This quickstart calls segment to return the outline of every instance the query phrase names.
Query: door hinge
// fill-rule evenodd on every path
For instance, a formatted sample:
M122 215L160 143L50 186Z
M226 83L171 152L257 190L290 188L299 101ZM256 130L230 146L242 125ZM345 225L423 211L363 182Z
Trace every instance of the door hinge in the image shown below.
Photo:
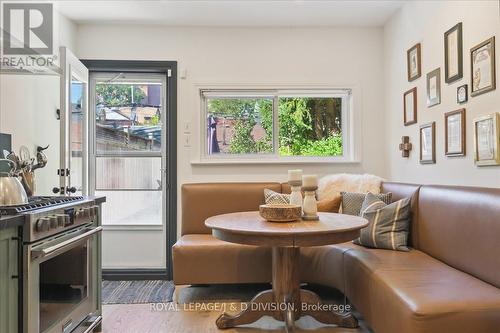
M61 176L69 176L70 174L70 170L68 169L58 169L57 172L58 175Z
M167 71L167 77L171 77L172 75L172 71L173 70L169 69Z

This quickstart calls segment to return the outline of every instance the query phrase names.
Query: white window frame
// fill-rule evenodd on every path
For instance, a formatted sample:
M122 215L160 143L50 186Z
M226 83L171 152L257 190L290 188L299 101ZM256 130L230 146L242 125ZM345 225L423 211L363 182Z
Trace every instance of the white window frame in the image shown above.
M239 89L198 88L198 95L200 99L200 149L199 160L192 161L191 164L255 164L280 163L284 164L307 163L355 163L359 162L359 155L355 145L353 99L354 95L353 88L313 89ZM342 125L343 154L338 156L280 156L278 151L279 143L279 136L278 99L285 97L331 97L342 98L342 111L341 109ZM236 98L240 97L257 98L267 98L273 100L273 152L268 154L208 154L208 147L206 131L207 125L207 115L208 111L207 104L207 97L226 98Z

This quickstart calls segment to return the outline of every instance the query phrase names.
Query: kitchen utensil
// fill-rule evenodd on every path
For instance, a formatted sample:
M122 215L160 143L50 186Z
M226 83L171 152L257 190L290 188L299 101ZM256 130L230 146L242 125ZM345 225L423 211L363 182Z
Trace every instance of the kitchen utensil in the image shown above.
M8 206L19 205L28 203L28 196L21 183L17 177L12 176L12 173L15 169L15 164L12 160L6 159L0 159L0 162L4 162L8 163L11 167L11 172L4 172L0 173L0 206Z
M28 196L28 197L32 197L34 195L35 191L35 175L33 171L29 170L25 170L20 174L21 178L21 183Z
M33 171L37 169L45 167L48 161L48 159L46 155L43 151L49 148L49 144L45 147L37 146L37 152L36 156L37 164L33 165L32 164L31 170Z
M14 152L10 152L6 157L6 159L14 163L12 164L11 165L10 175L12 176L18 176L19 173L21 169L20 166L20 161L18 157Z

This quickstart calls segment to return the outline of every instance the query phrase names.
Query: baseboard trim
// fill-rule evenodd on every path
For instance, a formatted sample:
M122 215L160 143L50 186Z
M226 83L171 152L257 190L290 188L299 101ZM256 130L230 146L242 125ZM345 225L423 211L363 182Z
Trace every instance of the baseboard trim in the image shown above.
M167 271L164 269L102 269L102 276L103 280L114 280L112 281L121 280L167 280Z

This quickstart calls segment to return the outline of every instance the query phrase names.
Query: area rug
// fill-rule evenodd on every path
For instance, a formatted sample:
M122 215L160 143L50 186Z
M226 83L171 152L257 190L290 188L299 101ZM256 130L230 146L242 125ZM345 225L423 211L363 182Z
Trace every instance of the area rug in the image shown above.
M144 281L103 281L102 286L102 304L130 304L153 303L162 303L171 302L173 298L173 294L175 287L172 281L156 280L146 280Z

